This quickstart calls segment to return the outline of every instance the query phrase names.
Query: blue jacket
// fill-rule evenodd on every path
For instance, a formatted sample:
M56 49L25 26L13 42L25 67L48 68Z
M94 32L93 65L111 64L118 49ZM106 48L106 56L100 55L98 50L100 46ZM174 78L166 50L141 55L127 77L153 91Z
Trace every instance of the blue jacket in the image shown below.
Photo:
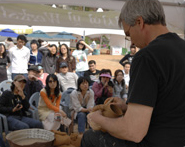
M38 51L37 57L34 56L32 52L32 50L30 50L30 58L29 63L34 65L41 64L42 58L42 54Z

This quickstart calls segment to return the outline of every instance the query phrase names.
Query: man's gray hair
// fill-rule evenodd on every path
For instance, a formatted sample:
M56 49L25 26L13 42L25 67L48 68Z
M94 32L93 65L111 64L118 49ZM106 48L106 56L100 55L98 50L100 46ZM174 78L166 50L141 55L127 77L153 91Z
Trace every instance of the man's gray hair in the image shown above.
M158 0L127 0L124 5L122 9L119 17L119 21L118 23L121 28L122 26L122 21L123 21L127 24L131 26L134 26L136 22L136 19L141 16L143 19L145 24L161 24L164 26L166 26L165 16L163 8L161 4Z

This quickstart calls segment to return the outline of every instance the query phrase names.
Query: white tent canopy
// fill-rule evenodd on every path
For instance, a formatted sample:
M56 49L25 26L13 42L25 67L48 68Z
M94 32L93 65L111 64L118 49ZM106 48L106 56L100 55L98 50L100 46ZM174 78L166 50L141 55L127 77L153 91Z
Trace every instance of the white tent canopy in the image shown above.
M124 3L124 0L51 0L21 0L0 0L1 5L0 6L0 14L1 24L14 24L21 25L36 26L34 25L41 26L53 26L90 28L118 29L119 29L117 22L120 11ZM184 35L185 25L185 0L161 0L162 5L163 4L166 16L167 24L168 28L172 31L177 33L180 35ZM83 6L110 9L115 11L103 12L99 13L93 12L86 12L69 10L55 9L49 6L43 5L41 4L54 4L79 6Z

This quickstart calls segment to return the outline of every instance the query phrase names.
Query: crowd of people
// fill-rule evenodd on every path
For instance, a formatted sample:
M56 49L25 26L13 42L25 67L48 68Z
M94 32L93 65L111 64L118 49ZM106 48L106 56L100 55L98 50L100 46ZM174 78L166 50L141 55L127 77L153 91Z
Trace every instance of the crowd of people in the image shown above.
M92 60L88 62L86 49L88 49L88 53L93 52L93 48L87 44L83 40L79 40L76 45L76 49L72 54L66 44L59 45L59 50L56 45L49 45L45 42L40 40L32 40L30 44L31 50L25 46L27 41L25 36L21 35L17 36L17 45L10 45L11 39L7 39L8 44L7 48L2 44L0 44L0 74L2 74L1 81L6 80L7 76L6 69L11 63L12 69L12 81L11 90L3 92L0 98L0 113L6 115L8 120L8 125L11 130L30 128L43 128L49 130L59 130L61 125L69 126L75 118L77 121L79 134L83 134L81 145L83 147L147 147L175 147L181 147L185 146L185 103L184 99L185 95L184 91L185 83L184 79L185 71L183 67L185 64L185 41L176 34L169 32L166 26L164 11L161 4L158 0L127 0L124 5L119 16L119 25L125 30L125 35L131 39L132 45L130 46L131 52L121 59L119 63L123 66L123 69L117 69L112 77L111 69L96 69L96 61ZM26 112L30 107L29 99L34 92L40 92L38 108L39 116L40 121L27 117ZM102 111L103 106L107 106L110 102L120 110L124 114L116 118L105 117ZM71 114L70 116L60 106L62 102L67 103ZM85 131L87 121L91 129ZM137 53L138 47L142 49Z
M87 121L87 116L95 105L103 104L106 99L110 97L119 97L123 99L127 99L128 86L124 79L124 73L129 74L129 70L125 71L121 69L115 70L114 79L112 77L112 73L110 69L96 69L96 61L91 59L88 63L87 56L89 53L93 52L93 48L87 44L83 40L79 40L76 44L76 49L72 53L66 44L62 44L58 47L52 43L51 45L44 41L38 40L30 40L30 48L26 48L27 38L23 35L19 35L17 38L17 44L12 46L7 49L8 45L0 44L0 65L2 65L1 71L0 73L3 74L1 82L7 79L7 75L6 70L11 64L12 68L12 86L11 91L4 91L0 98L0 113L6 115L8 119L9 130L17 130L25 128L35 128L33 127L43 128L49 130L59 130L61 125L67 125L62 120L68 117L73 120L76 119L78 124L78 133L84 134ZM36 92L40 93L38 105L38 112L40 121L29 118L25 112L30 108L29 101L30 97ZM73 112L72 118L67 114L69 113L62 110L61 104L64 99L71 113ZM17 123L13 123L13 118L21 122L17 128ZM26 119L31 119L28 121L23 121ZM15 85L19 85L17 89ZM84 51L88 49L88 52ZM10 38L6 40L11 40Z

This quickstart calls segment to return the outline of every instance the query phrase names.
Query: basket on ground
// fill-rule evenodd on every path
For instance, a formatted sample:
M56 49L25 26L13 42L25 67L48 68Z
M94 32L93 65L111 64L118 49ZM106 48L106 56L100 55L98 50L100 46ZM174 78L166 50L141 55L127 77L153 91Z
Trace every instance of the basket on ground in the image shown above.
M6 137L11 147L51 147L53 143L54 139L54 133L50 131L42 129L26 129L22 130L14 131L10 133L6 136Z

